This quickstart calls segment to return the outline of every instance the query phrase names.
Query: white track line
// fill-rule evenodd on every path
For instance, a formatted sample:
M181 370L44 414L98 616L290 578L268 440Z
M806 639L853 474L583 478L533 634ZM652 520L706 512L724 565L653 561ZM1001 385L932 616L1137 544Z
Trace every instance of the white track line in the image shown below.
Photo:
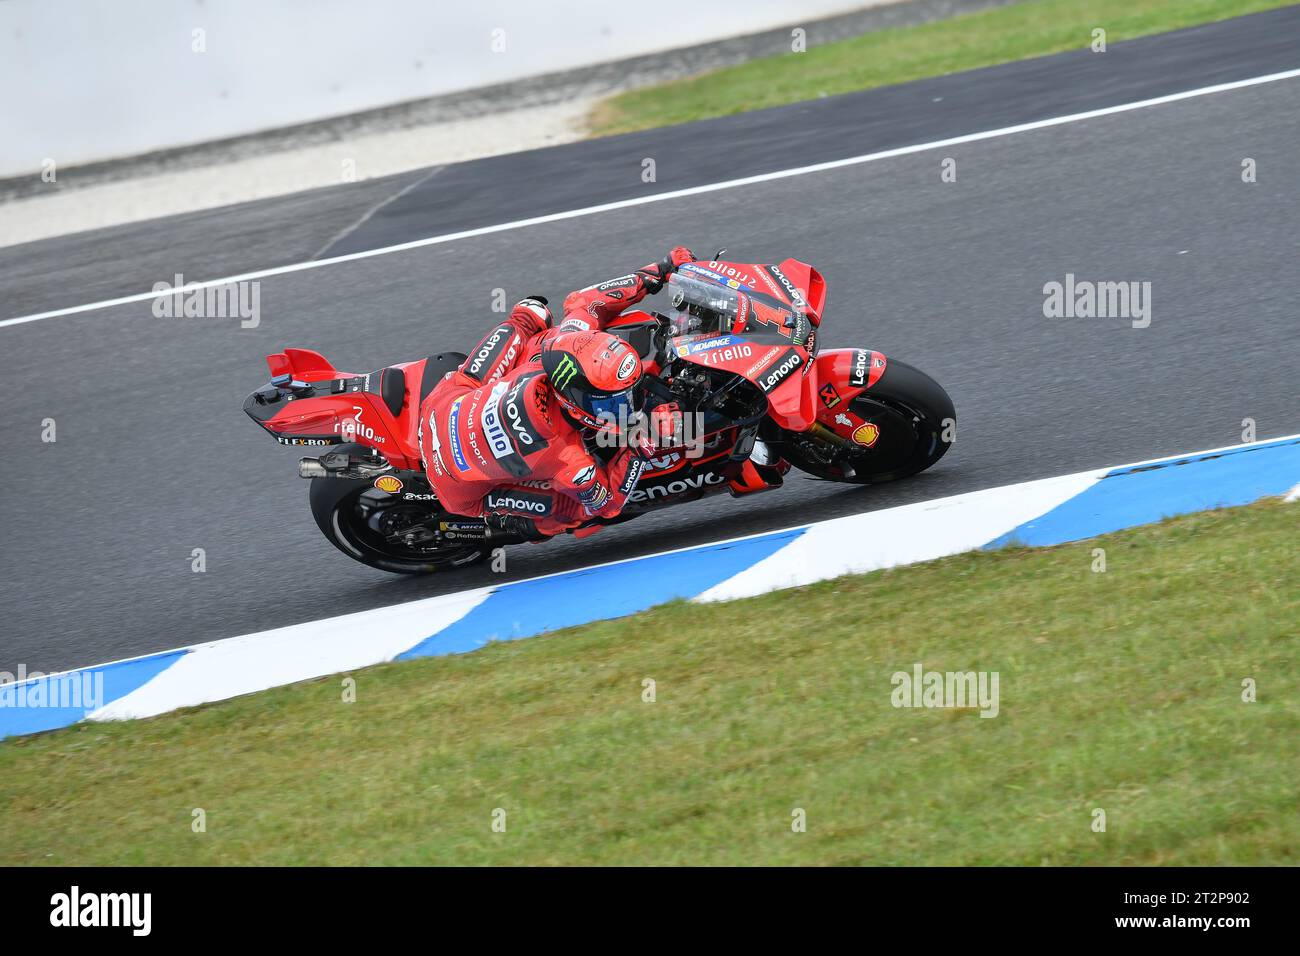
M868 154L608 203L431 237L380 248L188 284L178 289L142 293L35 314L0 320L0 328L139 302L196 290L290 273L542 224L587 216L605 212L846 167L957 145L1002 137L1264 84L1300 77L1300 68L1114 106Z

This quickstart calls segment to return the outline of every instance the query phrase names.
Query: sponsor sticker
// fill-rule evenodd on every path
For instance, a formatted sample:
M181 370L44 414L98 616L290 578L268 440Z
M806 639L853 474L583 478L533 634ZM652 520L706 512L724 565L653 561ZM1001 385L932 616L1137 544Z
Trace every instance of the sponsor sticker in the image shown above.
M502 403L511 436L519 453L526 456L544 449L548 445L533 424L527 412L524 392L528 382L537 376L537 372L520 377L509 390ZM547 390L539 387L535 391L540 395ZM543 413L545 408L545 397L540 400Z
M324 446L341 443L341 439L332 437L328 438L291 436L276 436L277 442L283 445L298 446Z
M828 382L819 389L819 394L825 407L829 409L834 407L840 403L842 399L832 383Z
M682 452L671 451L661 456L652 458L648 460L648 467L654 472L659 472L666 471L683 459Z
M644 488L638 488L629 495L629 502L641 502L673 497L703 490L705 487L723 483L727 479L715 472L709 472L670 481L652 484Z
M752 379L758 372L767 367L770 362L780 353L781 348L778 346L770 349L766 352L751 366L744 373L744 377Z
M373 484L376 489L390 494L399 492L403 487L403 482L395 476L389 475L385 475L376 478Z
M550 496L512 489L508 491L496 492L489 492L485 499L486 511L508 511L532 515L545 516L550 515L552 502Z
M425 427L423 419L421 419L417 431L417 443L421 462L427 466L432 463L436 471L441 474L445 472L445 464L441 461L440 444L437 432L436 415L436 409L431 409L428 419L428 427L431 433L431 449L434 454L434 458L432 462L426 454L424 441Z
M792 349L787 354L783 360L762 376L758 383L764 393L771 393L788 378L807 364L801 355Z
M592 327L589 323L582 319L574 316L567 316L561 323L558 330L562 332L571 331L590 331Z
M793 314L792 323L789 327L792 340L794 344L808 346L812 329L811 322L803 312L797 312Z
M849 380L849 386L859 388L866 386L870 360L870 351L863 349L856 349L853 356Z
M508 388L506 382L499 382L493 388L484 404L480 420L488 443L495 458L502 459L513 453L509 437L500 416L500 401Z
M569 353L562 353L560 360L554 372L550 377L553 385L558 391L567 388L579 371L577 363Z
M353 405L353 417L348 419L342 419L336 422L333 427L334 431L342 435L344 440L369 442L373 444L383 444L387 441L369 424L362 422L362 417L366 409L361 406Z
M864 349L855 349L853 357L848 384L852 387L869 387L875 384L884 372L886 361L883 356Z
M733 335L725 335L689 343L685 350L686 354L694 354L743 343L745 341L742 337Z
M616 373L618 381L625 381L633 376L637 366L637 356L629 352L620 363Z
M752 346L745 344L735 346L731 346L711 350L704 354L704 362L708 365L719 365L751 357L753 353Z
M645 467L644 459L634 458L630 464L622 482L619 487L619 493L626 496L634 494L633 491Z
M875 445L880 435L880 429L873 423L868 422L858 427L852 434L852 441L859 445L870 448Z
M493 331L482 344L470 361L466 373L480 380L484 379L484 372L493 367L499 356L506 361L513 359L519 342L518 336L512 336L513 330L510 325L502 325Z
M804 298L802 293L789 278L785 276L776 265L766 266L766 271L776 279L784 291L790 302L795 305L800 305L804 304Z
M709 267L715 270L717 277L725 279L730 278L739 280L742 283L752 283L753 278L745 271L727 263L714 260L708 263Z
M726 277L708 268L692 263L685 263L678 267L678 272L688 272L704 276L721 281L726 279Z
M610 499L609 489L602 483L597 483L578 491L578 496L588 514L593 514L599 511Z
M459 435L459 418L462 399L458 399L453 403L448 416L448 435L454 460L458 471L465 472L470 469L462 448ZM435 439L435 451L439 450ZM431 428L433 424L431 415Z

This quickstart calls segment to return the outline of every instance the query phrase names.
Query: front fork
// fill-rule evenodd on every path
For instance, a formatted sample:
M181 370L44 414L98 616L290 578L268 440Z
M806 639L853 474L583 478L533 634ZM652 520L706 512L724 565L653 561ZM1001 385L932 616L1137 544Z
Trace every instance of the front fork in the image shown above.
M819 421L814 421L806 433L816 437L839 449L845 448L851 445L851 441Z

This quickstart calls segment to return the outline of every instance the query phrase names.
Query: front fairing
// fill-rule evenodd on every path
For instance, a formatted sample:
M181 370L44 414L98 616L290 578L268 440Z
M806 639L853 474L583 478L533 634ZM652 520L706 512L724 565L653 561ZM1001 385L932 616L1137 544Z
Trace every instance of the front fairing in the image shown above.
M740 376L753 383L767 397L770 417L783 427L797 429L807 428L816 415L809 397L816 389L816 374L812 354L806 347L793 345L772 330L709 336L683 336L672 339L671 352L676 359L708 368L722 370Z
M770 417L784 428L804 430L816 419L817 366L815 361L820 313L825 303L825 282L813 267L790 258L777 265L747 264L715 260L682 264L666 284L654 310L668 317L677 333L671 340L668 358L728 372L752 382L767 398ZM692 312L682 306L682 298L700 305L705 321L691 322Z

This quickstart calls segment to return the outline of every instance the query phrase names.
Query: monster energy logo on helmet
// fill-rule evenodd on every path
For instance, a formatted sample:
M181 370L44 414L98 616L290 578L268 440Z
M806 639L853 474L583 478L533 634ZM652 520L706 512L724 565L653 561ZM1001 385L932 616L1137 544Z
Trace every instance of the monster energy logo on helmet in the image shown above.
M579 370L578 366L570 354L564 353L554 371L549 375L554 387L561 390L567 388Z

